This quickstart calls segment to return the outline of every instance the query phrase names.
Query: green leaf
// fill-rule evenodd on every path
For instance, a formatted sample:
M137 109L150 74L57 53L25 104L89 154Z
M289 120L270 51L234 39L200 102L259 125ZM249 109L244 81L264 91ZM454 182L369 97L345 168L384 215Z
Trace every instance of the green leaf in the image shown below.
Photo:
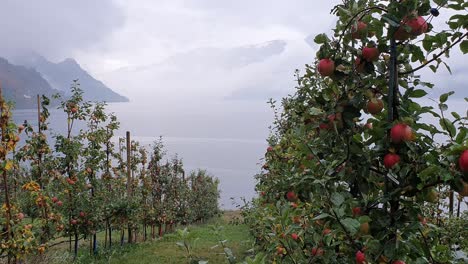
M330 215L326 213L323 213L313 218L312 221L314 221L327 218L331 216Z
M440 118L440 124L443 129L450 133L451 136L455 136L456 134L456 129L454 125L446 118L442 118L441 120Z
M454 91L450 91L450 92L442 94L439 99L440 103L445 103L447 101L448 97L454 94Z
M382 17L382 19L386 21L390 26L394 27L398 27L400 26L400 22L395 16L388 14L384 14Z
M419 89L415 90L409 92L409 97L414 98L420 98L428 94L427 93L427 92L423 90Z
M452 116L456 119L460 119L461 118L459 114L455 112L451 112Z
M333 193L331 197L331 199L332 203L336 206L340 206L344 201L344 196L342 194L338 193Z
M465 41L462 41L460 45L460 49L464 55L465 54L468 53L468 40L463 40Z
M342 220L341 221L341 222L344 226L348 232L349 232L353 235L356 234L360 227L360 223L358 220L351 218L346 218Z
M309 114L313 116L318 115L324 114L323 113L323 111L321 109L312 107L308 109Z
M329 41L328 36L327 38L326 34L321 34L317 35L314 39L314 42L318 44L323 44Z
M468 129L461 129L457 136L455 140L458 144L463 144L463 141L464 143L467 136L468 130Z

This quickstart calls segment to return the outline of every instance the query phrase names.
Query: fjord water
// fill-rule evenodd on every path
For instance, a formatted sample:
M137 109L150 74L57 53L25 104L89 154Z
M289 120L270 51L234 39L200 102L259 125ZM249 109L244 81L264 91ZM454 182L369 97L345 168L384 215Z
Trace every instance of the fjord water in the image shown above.
M124 137L126 131L130 131L133 139L139 141L141 145L148 147L162 136L167 153L166 158L170 160L176 153L182 160L187 172L198 168L205 169L220 180L221 197L220 204L222 208L229 209L235 208L232 197L237 204L242 204L240 197L249 199L255 195L254 187L255 183L254 175L260 171L260 162L267 146L266 139L269 132L268 127L271 123L273 115L271 110L265 102L227 102L219 103L184 103L168 102L155 104L151 103L109 103L106 109L110 113L114 113L120 122L120 129L115 137ZM65 133L67 124L64 112L51 107L50 130L56 133ZM37 109L14 110L14 119L18 124L26 120L32 124L37 125ZM74 131L75 135L83 125L76 126Z

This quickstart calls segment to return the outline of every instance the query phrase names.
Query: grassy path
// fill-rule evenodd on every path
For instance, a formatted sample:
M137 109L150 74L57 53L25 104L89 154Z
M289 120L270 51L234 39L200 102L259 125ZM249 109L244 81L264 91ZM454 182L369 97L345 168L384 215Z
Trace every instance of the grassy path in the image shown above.
M226 246L232 250L234 255L238 261L243 260L246 255L246 251L252 247L252 241L247 226L240 224L230 224L232 217L232 213L227 213L219 219L214 219L208 223L199 225L188 226L190 244L194 247L191 249L192 255L198 259L208 261L208 263L228 263L224 254L224 250L219 244L219 240L226 240ZM167 234L161 239L153 241L116 247L111 251L102 252L96 257L89 255L88 250L85 246L87 242L83 242L83 246L76 262L74 263L114 263L119 264L172 263L189 263L186 250L175 243L183 240L177 233ZM50 252L46 259L36 263L70 263L71 259L65 248ZM214 231L218 228L218 234Z

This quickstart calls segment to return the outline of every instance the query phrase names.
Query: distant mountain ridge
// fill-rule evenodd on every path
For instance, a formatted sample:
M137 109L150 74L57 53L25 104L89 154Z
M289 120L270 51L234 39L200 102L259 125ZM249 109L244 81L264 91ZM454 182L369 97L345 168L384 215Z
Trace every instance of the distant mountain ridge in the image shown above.
M61 93L60 91L55 89L42 77L40 73L33 69L22 66L13 65L7 60L0 57L0 84L3 96L8 100L14 102L16 108L35 108L37 103L36 98L37 94L45 95L49 97L54 94Z
M29 54L14 59L14 63L34 69L56 90L63 91L66 95L70 95L70 87L74 79L77 79L80 85L80 87L84 92L84 99L91 101L120 102L129 102L128 98L113 91L102 82L96 79L86 71L72 58L68 58L61 62L57 63L50 62L42 56L35 54Z

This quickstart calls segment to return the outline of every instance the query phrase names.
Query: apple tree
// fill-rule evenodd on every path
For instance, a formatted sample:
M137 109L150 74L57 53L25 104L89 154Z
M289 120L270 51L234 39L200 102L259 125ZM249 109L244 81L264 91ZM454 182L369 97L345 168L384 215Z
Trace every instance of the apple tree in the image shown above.
M275 110L276 116L262 172L258 176L257 189L260 195L245 212L245 220L251 227L260 248L268 252L271 261L291 263L446 263L457 261L454 246L458 241L445 239L449 216L454 218L453 209L456 198L459 205L467 194L468 172L467 164L468 142L467 118L455 112L448 114L448 99L454 92L443 93L434 107L424 102L434 84L424 81L420 75L422 69L429 69L436 73L441 65L452 71L443 59L457 48L464 54L468 51L466 1L450 0L431 1L427 0L346 0L332 9L332 13L337 16L337 25L331 34L318 34L315 39L319 47L314 65L307 65L303 75L297 74L297 91L281 101L282 109ZM447 209L443 207L446 196L450 203ZM466 217L460 217L466 224Z

